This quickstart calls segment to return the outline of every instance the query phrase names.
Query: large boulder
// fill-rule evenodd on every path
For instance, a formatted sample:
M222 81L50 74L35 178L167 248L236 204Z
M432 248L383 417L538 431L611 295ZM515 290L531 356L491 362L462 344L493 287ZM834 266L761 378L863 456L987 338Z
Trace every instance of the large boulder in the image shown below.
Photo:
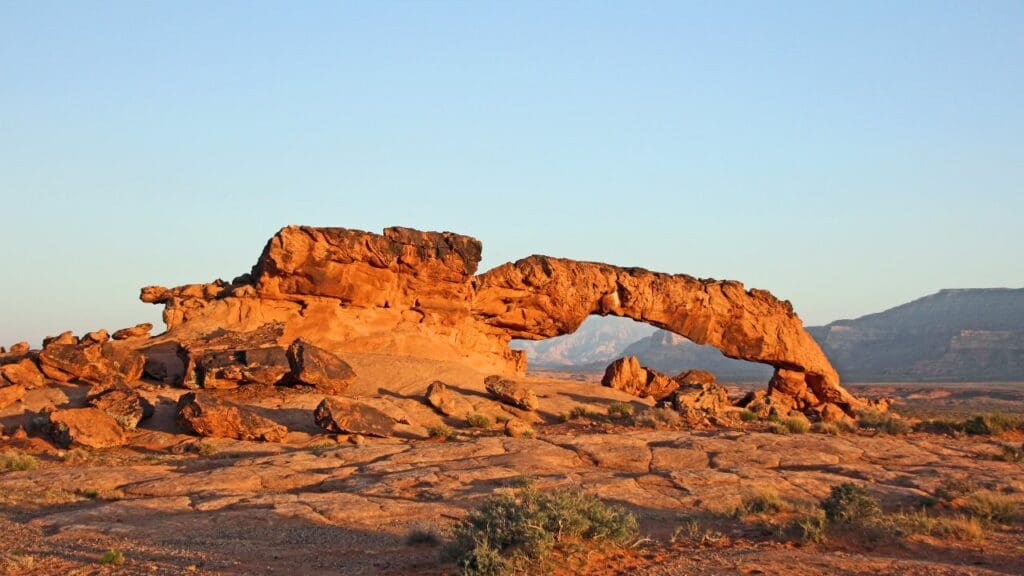
M290 380L295 383L310 386L329 394L341 394L354 382L356 374L349 364L331 352L316 346L304 339L297 339L287 348L287 360L290 367Z
M134 389L123 387L116 387L104 390L88 397L89 405L102 411L111 416L126 430L135 429L141 421L152 416L154 412L154 406Z
M461 395L452 391L446 384L440 381L434 381L428 386L425 397L427 402L440 413L453 418L464 419L470 414L475 411L473 405Z
M655 370L641 366L638 359L634 356L628 356L614 361L606 368L602 381L603 386L610 387L638 397L650 397L660 401L670 396L675 389L679 386L678 382Z
M317 425L328 432L344 434L357 434L380 437L389 437L394 434L395 426L395 420L384 412L365 403L345 398L332 397L324 399L316 408L314 412L314 419Z
M127 438L123 429L113 417L101 410L93 407L58 410L50 413L48 417L47 429L55 444L64 448L79 446L90 448L106 448L118 446L124 444Z
M485 378L485 387L499 401L516 407L525 410L532 411L537 409L539 405L538 398L529 386L521 382L503 378L497 375L492 375Z
M0 366L0 386L4 379L11 384L20 385L27 389L39 388L45 384L45 379L35 363L27 357L12 363Z
M281 442L287 434L287 428L257 414L250 409L201 393L190 392L185 394L179 399L176 420L179 425L188 432L201 436L230 438L239 440Z
M133 382L141 377L145 361L143 356L131 348L111 342L100 343L89 341L74 343L64 342L59 339L53 341L39 353L40 367L45 375L53 379L64 382L75 379L91 383L108 385L119 382Z

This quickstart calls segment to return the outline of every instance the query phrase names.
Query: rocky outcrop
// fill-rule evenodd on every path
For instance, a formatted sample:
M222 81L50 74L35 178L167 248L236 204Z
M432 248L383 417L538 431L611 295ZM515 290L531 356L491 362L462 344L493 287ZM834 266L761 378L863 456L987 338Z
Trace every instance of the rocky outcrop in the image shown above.
M93 407L58 410L48 414L47 430L56 445L66 448L79 446L89 448L106 448L118 446L125 443L127 438L122 428L114 418L103 411Z
M356 434L380 437L389 437L393 435L395 430L395 420L384 412L365 403L343 398L326 398L317 407L314 412L314 419L317 425L328 432L340 434Z
M603 386L610 387L638 397L650 397L656 400L663 400L672 394L679 384L675 381L656 371L641 366L637 358L631 356L616 360L607 367L601 382Z
M231 438L239 440L281 442L287 434L287 429L245 407L201 393L192 392L183 395L178 402L177 423L188 432L201 436Z
M537 396L527 384L521 382L503 378L497 375L492 375L485 378L485 388L499 401L523 410L533 411L539 407L539 402Z
M740 282L711 280L536 255L475 275L482 247L476 239L451 233L423 232L402 228L387 228L382 235L337 228L291 227L283 228L268 243L252 271L233 280L173 288L149 287L142 291L143 301L163 304L168 332L152 340L154 344L173 341L188 343L220 330L247 332L273 321L282 324L283 332L274 344L285 347L299 337L331 353L370 352L457 361L510 375L525 369L524 353L507 348L511 338L538 340L574 332L589 315L628 317L673 332L700 344L713 345L728 357L772 365L781 378L804 381L807 405L831 402L850 412L863 404L840 387L838 375L788 304L761 290L746 290Z

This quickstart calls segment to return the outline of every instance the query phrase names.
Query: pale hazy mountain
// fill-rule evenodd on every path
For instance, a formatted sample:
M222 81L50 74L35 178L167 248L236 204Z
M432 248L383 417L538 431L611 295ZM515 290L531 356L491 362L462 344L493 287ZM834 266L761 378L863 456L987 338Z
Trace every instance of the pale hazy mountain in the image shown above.
M580 368L593 365L600 365L601 369L607 364L621 356L626 347L656 331L653 326L623 318L611 317L590 316L575 333L540 341L513 341L512 348L527 350L529 365L534 368Z

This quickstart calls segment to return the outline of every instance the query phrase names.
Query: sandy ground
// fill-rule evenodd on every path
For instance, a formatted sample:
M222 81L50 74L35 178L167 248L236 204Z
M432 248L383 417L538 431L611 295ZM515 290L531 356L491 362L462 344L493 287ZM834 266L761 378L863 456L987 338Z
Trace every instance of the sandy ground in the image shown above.
M541 487L577 485L636 512L647 540L630 549L594 554L565 563L562 571L612 574L1024 574L1024 527L1019 523L989 526L980 542L921 536L871 543L836 536L821 544L803 544L774 537L764 519L740 520L729 515L745 494L769 488L788 501L815 504L837 483L852 481L870 485L889 510L923 507L946 477L967 475L991 491L1024 501L1024 466L996 459L1003 445L1016 439L913 434L906 436L773 434L757 423L738 429L654 429L579 420L561 422L559 416L578 406L603 413L611 402L631 401L638 411L646 404L586 381L532 377L542 407L533 415L495 404L483 391L482 375L458 366L366 355L351 359L361 378L351 392L407 416L398 437L353 443L349 437L324 435L313 423L311 411L323 396L287 390L234 391L229 395L290 428L286 443L272 444L196 438L179 433L173 421L173 402L182 391L147 384L145 393L158 403L157 415L133 433L128 446L102 451L59 451L40 438L9 441L5 447L34 454L40 464L34 470L0 473L0 566L5 574L447 574L455 568L440 562L438 545L405 543L407 534L416 527L445 535L452 525L489 495L522 475L536 479ZM495 419L517 416L532 420L539 434L533 439L507 439L498 425L489 430L463 428L448 442L426 438L426 428L445 421L421 401L424 388L435 379L444 380ZM63 386L32 391L23 406L0 413L0 423L10 430L47 406L77 405L85 392L81 387ZM109 548L122 551L126 560L122 566L101 566L97 559ZM712 538L681 536L682 528L695 518Z

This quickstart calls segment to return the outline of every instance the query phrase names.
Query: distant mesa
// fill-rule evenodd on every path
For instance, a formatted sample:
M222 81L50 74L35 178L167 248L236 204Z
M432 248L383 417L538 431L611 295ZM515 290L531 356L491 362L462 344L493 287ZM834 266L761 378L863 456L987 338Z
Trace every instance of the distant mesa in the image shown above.
M944 290L882 312L851 320L842 320L809 329L845 378L861 380L937 380L970 381L987 380L1018 381L1024 378L1024 289L991 288L987 289L954 289Z
M220 281L169 288L153 286L142 289L142 301L163 304L167 332L146 342L146 348L159 349L160 344L197 342L223 332L246 333L272 323L283 326L273 345L285 348L298 338L332 353L369 352L463 362L489 372L513 374L526 370L525 353L508 348L512 339L540 340L574 332L589 315L626 317L675 333L694 342L713 346L728 357L773 366L772 382L810 406L833 403L849 413L864 404L841 387L838 374L788 303L762 290L746 290L740 282L714 280L535 255L476 275L483 246L477 239L448 232L425 232L404 228L386 228L382 235L349 229L288 226L271 237L251 272L228 282Z

